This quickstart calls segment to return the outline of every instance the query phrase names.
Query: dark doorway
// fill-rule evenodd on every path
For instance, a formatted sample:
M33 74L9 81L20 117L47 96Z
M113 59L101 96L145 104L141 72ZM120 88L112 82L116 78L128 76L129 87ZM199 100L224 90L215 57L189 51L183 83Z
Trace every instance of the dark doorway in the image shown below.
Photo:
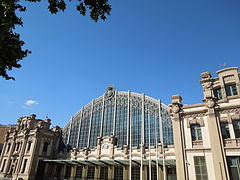
M44 162L41 160L39 160L38 167L37 169L36 180L42 180L44 175L45 167L45 162Z

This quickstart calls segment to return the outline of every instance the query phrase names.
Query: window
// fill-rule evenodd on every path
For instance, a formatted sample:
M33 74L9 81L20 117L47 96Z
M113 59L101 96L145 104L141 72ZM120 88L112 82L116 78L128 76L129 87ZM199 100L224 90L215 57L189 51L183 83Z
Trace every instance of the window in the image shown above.
M193 124L195 125L191 125L191 129L192 141L201 140L202 140L202 137L201 128L199 124Z
M229 127L227 122L222 122L220 123L221 127L222 137L225 139L230 138L230 136Z
M238 93L236 87L236 85L234 84L230 84L232 85L227 85L225 86L226 94L227 96L231 96L239 94Z
M14 150L19 151L20 147L20 142L18 142L16 146L16 149Z
M25 159L23 165L21 173L24 173L26 168L27 160L28 159Z
M100 179L104 180L107 179L108 179L108 167L101 167L100 174Z
M115 167L114 170L114 180L123 180L123 167Z
M139 180L140 178L140 168L138 167L132 167L131 178L133 180Z
M2 167L1 172L3 172L5 167L6 161L6 159L4 159Z
M195 168L196 180L208 180L207 170L206 166L205 157L203 156L194 156L194 162Z
M8 143L6 154L7 153L10 151L11 143Z
M156 166L152 166L151 169L151 180L157 180L157 171ZM147 171L147 176L148 178L146 179L150 179L149 168L148 166Z
M27 152L30 151L31 145L31 141L29 141L28 144L27 148Z
M66 166L65 178L67 178L68 179L71 175L71 166Z
M87 179L94 179L95 169L95 167L90 167L89 165L87 175Z
M224 98L222 97L221 88L217 88L213 90L214 95L218 100Z
M45 142L43 148L43 153L47 153L48 148L48 144L50 143Z
M237 138L240 138L240 120L234 120L233 122L233 126L235 134L236 139Z
M76 170L76 178L82 178L82 173L83 167L82 166L78 166Z
M233 180L239 180L240 178L240 158L238 157L227 157L227 162L229 171L230 179Z

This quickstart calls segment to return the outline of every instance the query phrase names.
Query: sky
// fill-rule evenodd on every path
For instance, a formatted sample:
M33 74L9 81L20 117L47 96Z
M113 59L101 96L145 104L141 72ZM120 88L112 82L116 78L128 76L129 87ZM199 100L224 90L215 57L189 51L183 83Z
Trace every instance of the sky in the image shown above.
M21 61L22 67L9 73L15 77L16 81L0 79L0 124L15 124L20 116L27 116L34 113L38 118L43 119L47 116L51 119L52 126L57 125L64 127L71 117L92 100L104 94L108 85L114 85L116 90L143 93L154 98L159 99L166 104L171 104L171 95L180 94L183 98L183 104L201 103L203 98L202 88L199 82L201 72L210 71L215 78L217 70L227 67L239 66L240 54L240 0L203 0L199 1L187 0L129 0L122 0L118 1L108 0L112 6L111 16L105 21L94 22L87 16L81 16L75 9L74 1L68 4L67 10L56 15L51 15L48 10L46 2L36 3L25 3L28 11L18 14L23 17L24 27L16 28L25 42L25 48L31 49L32 53Z

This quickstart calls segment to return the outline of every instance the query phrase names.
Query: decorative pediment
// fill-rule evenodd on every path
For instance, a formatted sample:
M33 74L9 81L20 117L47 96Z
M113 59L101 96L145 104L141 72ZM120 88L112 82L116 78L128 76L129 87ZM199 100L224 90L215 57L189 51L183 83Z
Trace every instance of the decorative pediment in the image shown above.
M194 118L189 120L188 118L187 122L187 126L189 129L191 125L199 124L201 127L204 127L204 122L203 118L197 119L198 118Z
M240 120L240 114L235 114L231 116L231 119L234 120Z

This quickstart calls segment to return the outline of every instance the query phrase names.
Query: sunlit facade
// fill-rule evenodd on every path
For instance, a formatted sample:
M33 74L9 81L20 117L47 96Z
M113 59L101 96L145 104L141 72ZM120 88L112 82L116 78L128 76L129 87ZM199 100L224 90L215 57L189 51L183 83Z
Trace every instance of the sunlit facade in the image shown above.
M217 71L217 77L213 78L210 72L202 73L200 82L203 88L203 102L195 104L183 104L181 95L172 95L172 104L166 106L161 101L142 94L135 93L130 91L117 91L111 85L103 95L93 100L73 116L69 120L63 129L56 127L50 128L50 119L36 119L36 115L24 116L17 121L17 126L6 134L3 149L0 158L0 178L20 178L24 180L61 180L65 179L72 180L178 180L240 180L240 74L237 67L231 67Z

